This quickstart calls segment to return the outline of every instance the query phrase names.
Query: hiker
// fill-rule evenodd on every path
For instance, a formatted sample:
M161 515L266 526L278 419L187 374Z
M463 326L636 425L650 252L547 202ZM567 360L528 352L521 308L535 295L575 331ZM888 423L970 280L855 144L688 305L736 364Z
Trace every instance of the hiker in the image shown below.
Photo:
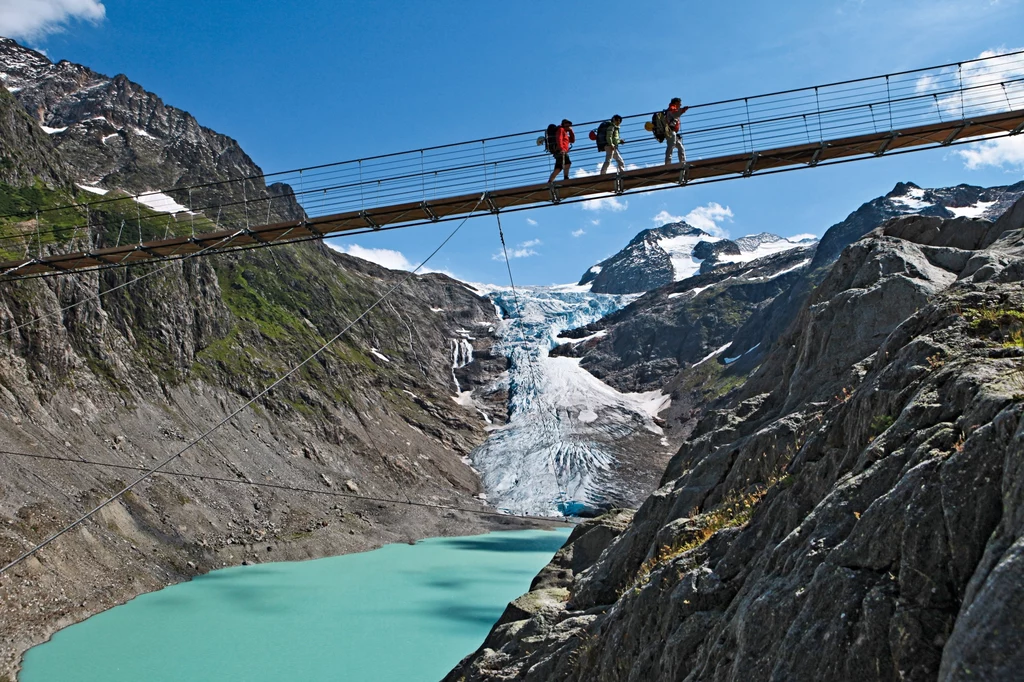
M614 159L619 173L624 172L624 162L618 150L618 146L625 142L621 139L620 132L620 125L622 121L622 117L616 114L608 122L602 123L597 132L597 138L599 149L603 138L603 142L605 154L605 160L601 170L601 174L606 174L609 168L611 160Z
M547 133L546 145L549 152L554 156L555 162L554 170L549 178L549 184L554 182L559 172L563 171L565 180L569 180L569 171L571 164L569 157L569 151L575 140L575 135L572 127L572 122L567 119L563 119L560 126L555 127L549 126Z
M673 149L678 150L679 163L685 163L685 154L680 133L680 117L688 110L689 106L682 106L680 98L676 97L671 99L669 106L664 112L664 135L667 146L665 160L666 165L671 163Z

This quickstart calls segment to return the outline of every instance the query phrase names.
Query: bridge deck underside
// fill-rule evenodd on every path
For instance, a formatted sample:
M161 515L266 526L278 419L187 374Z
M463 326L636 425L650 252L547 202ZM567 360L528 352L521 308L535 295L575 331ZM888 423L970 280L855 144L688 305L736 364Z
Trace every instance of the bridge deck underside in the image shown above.
M19 277L116 266L189 255L203 251L212 253L265 243L283 243L384 227L407 226L463 217L475 212L518 209L609 194L654 190L717 178L749 176L768 171L821 164L842 159L877 156L894 151L939 146L987 136L1019 133L1024 125L1024 111L1020 110L961 120L786 147L633 170L621 174L575 178L552 185L539 184L489 191L483 199L479 193L415 203L407 203L253 227L246 230L226 230L193 237L179 237L93 251L55 255L44 258L0 263L0 276Z

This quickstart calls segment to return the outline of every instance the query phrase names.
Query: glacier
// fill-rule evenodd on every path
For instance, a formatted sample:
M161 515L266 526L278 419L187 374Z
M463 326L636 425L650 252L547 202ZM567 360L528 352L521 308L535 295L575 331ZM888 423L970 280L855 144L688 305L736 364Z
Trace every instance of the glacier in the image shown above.
M583 326L615 311L634 300L638 295L594 294L576 285L509 289L496 288L487 293L502 312L498 350L511 360L506 379L509 393L507 424L493 429L488 439L469 455L475 469L479 471L490 503L508 513L555 516L592 514L636 494L624 457L637 446L637 433L663 447L661 428L655 423L656 414L667 406L669 398L656 391L648 393L620 393L579 366L579 359L548 356L562 330Z

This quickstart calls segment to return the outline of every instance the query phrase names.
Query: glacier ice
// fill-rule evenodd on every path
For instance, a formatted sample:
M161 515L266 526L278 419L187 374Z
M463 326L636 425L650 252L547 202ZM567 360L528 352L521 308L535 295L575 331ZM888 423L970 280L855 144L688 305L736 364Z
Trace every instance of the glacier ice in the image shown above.
M518 297L509 290L492 290L489 295L506 315L500 330L499 350L509 357L509 423L493 430L487 441L471 453L472 464L480 473L491 504L508 512L547 515L573 514L598 509L616 496L616 443L642 429L658 434L662 432L652 419L669 400L660 393L622 394L580 368L578 359L548 356L559 332L588 324L626 305L637 296L596 294L573 287L534 287L517 289Z

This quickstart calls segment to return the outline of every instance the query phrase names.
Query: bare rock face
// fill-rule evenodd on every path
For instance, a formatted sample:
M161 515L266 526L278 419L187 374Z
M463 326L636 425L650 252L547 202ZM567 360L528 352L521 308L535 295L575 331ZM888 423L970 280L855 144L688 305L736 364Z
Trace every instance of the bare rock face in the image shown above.
M789 287L813 255L813 247L798 248L744 263L722 265L706 273L687 278L649 292L626 307L581 330L572 330L562 335L567 338L579 337L599 331L606 333L583 344L570 342L555 349L551 354L582 357L581 365L597 377L623 391L647 391L663 387L669 379L686 366L695 364L712 352L729 344L738 328L750 315Z
M9 92L0 87L0 181L12 185L30 185L36 178L52 186L70 185L69 169L59 157L48 137L31 118Z
M287 185L264 186L260 169L233 139L202 126L187 112L174 108L123 75L108 77L66 60L55 64L41 54L21 46L12 40L0 37L0 79L31 117L47 130L63 161L74 169L76 181L132 194L230 180L235 182L180 192L167 192L183 206L225 206L221 218L229 221L241 209L231 207L245 198L273 198L269 203L270 221L302 217L302 211Z
M997 221L912 217L890 221L847 249L748 382L721 408L703 418L669 467L663 483L591 567L573 575L563 609L546 608L496 628L483 647L449 675L449 680L847 680L1011 680L1024 665L1022 605L1024 406L1024 292L1024 200Z

